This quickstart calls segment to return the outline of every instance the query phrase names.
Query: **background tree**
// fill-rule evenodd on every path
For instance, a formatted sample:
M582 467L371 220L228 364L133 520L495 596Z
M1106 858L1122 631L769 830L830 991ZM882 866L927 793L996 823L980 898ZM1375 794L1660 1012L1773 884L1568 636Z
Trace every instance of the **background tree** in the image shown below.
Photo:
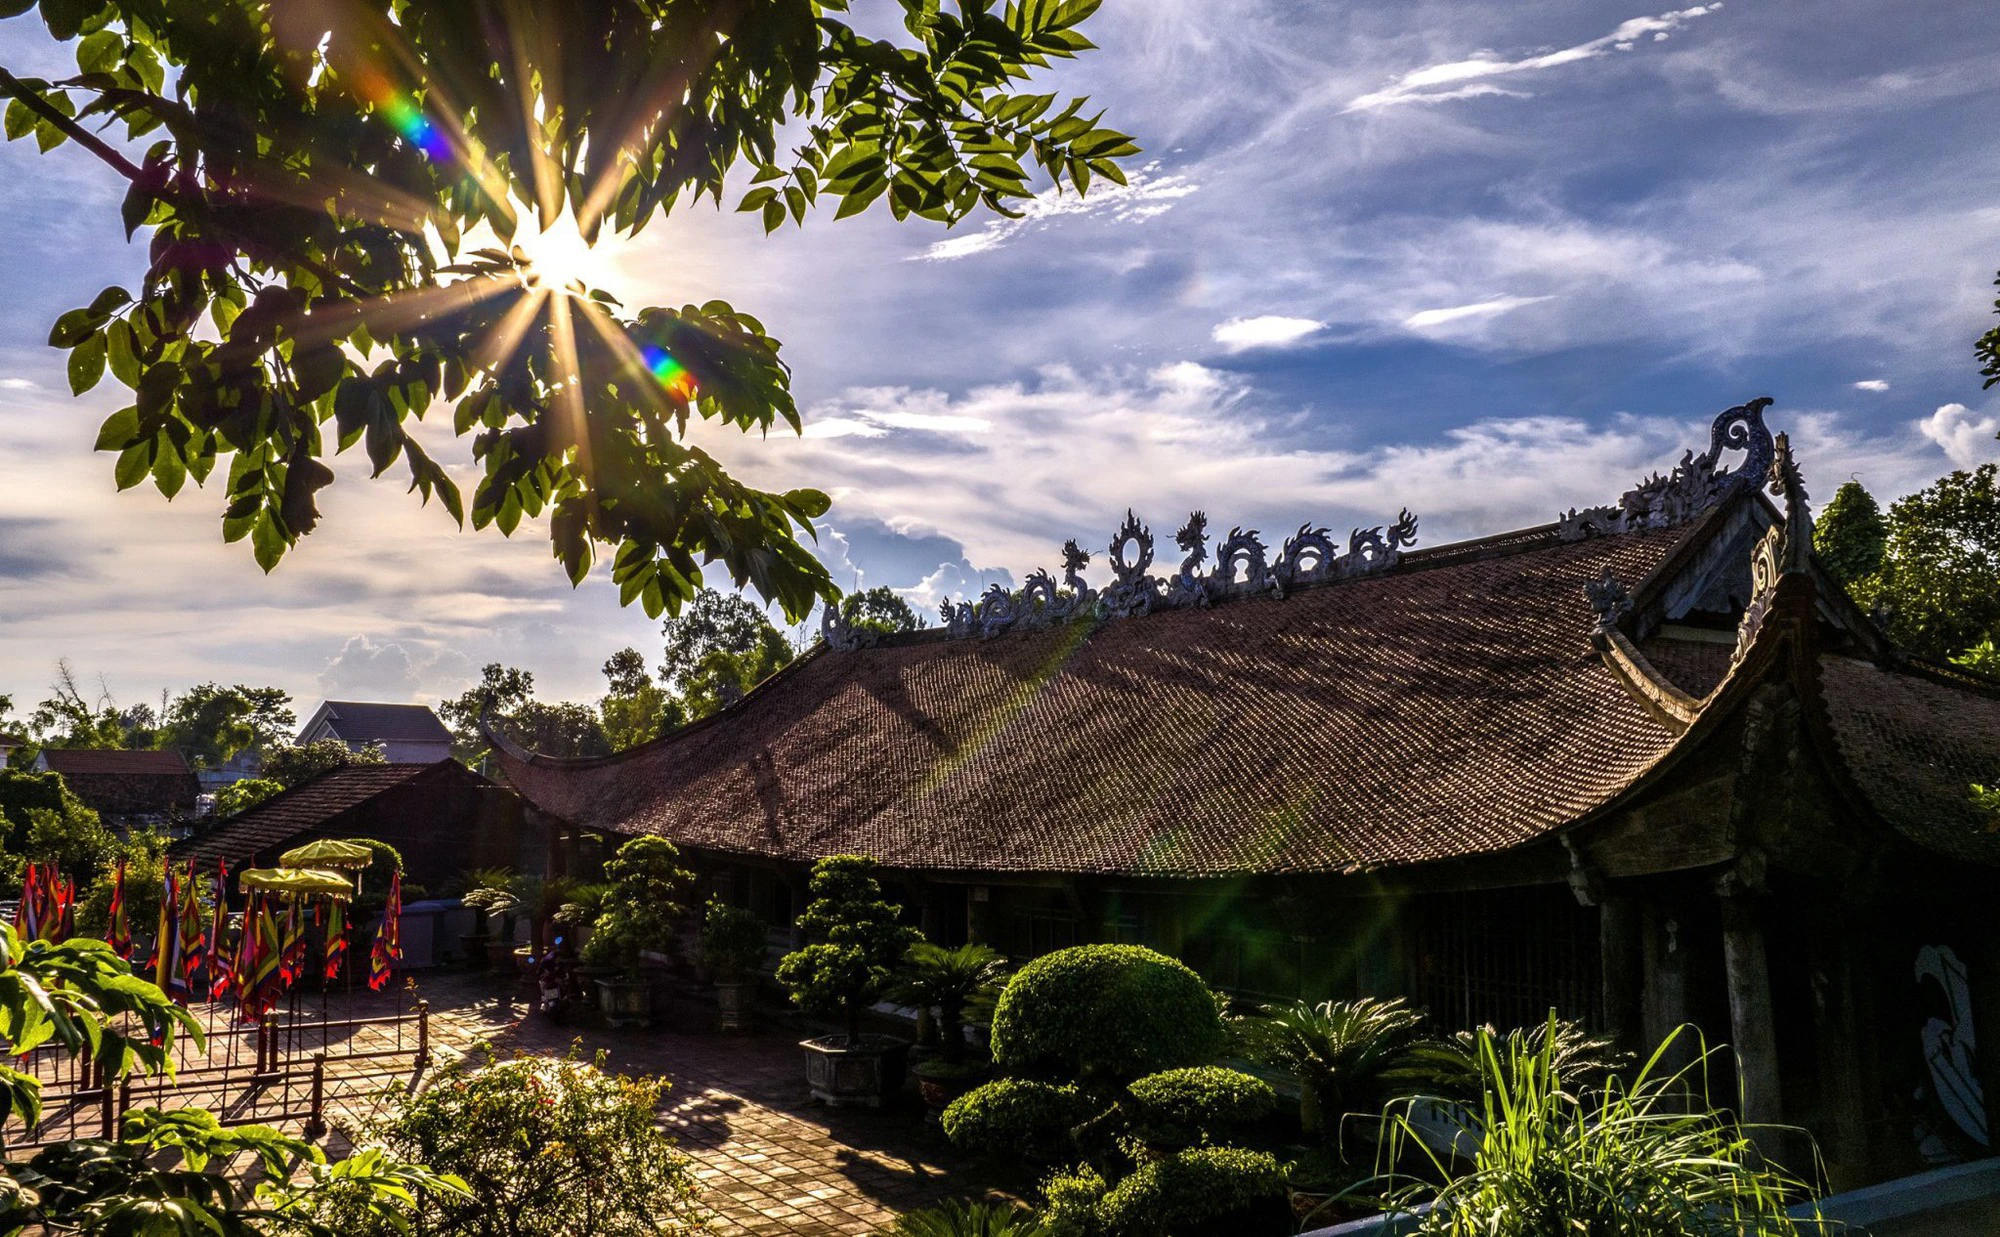
M85 885L99 871L109 855L112 838L94 811L73 795L59 774L20 768L0 769L0 879L10 888L19 889L22 863L27 859L59 862L67 875Z
M585 705L565 702L550 704L535 700L533 672L489 662L483 669L481 682L452 700L441 702L437 711L454 733L454 756L470 766L479 767L489 748L480 729L481 718L489 714L512 739L542 754L571 757L607 754L611 749L596 711Z
M220 788L214 793L212 816L219 821L237 815L283 792L287 787L272 777L241 778Z
M68 660L59 658L49 697L43 700L29 717L29 724L39 744L44 747L113 749L151 747L157 718L150 706L120 707L101 679L96 692L87 696Z
M196 767L217 768L243 751L268 749L282 743L297 725L289 694L275 687L251 687L239 684L228 688L206 682L172 698L164 711L156 746L178 750Z
M662 680L677 695L688 721L711 715L750 688L789 664L796 656L795 648L759 607L739 595L703 590L682 614L663 622L664 653L660 671Z
M1816 555L1831 574L1843 584L1850 585L1872 574L1880 567L1886 547L1888 529L1877 502L1858 481L1850 480L1841 485L1815 523L1814 536Z
M1996 487L1996 466L1988 463L1971 472L1955 471L1922 490L1892 503L1887 518L1887 539L1879 569L1851 586L1856 599L1865 605L1885 608L1889 634L1904 648L1939 659L1960 655L2000 630L2000 487Z
M904 599L887 586L876 587L847 594L840 601L840 616L853 627L887 633L916 630L927 625Z
M387 761L381 748L377 745L354 751L338 739L324 739L305 744L286 744L266 751L262 764L262 778L275 782L285 789L297 787L332 769L359 764L382 764Z
M282 4L256 0L42 0L39 16L53 37L74 43L78 74L54 81L0 72L7 138L82 148L125 181L125 230L150 229L150 266L136 294L116 286L59 318L51 334L79 394L110 374L136 394L98 433L121 489L150 479L167 498L227 462L223 537L248 540L266 571L319 522L318 492L334 480L324 457L361 443L377 476L402 461L414 489L461 521L467 504L409 427L443 400L484 473L469 503L473 525L511 533L523 518L546 514L555 553L575 581L609 548L621 598L656 614L692 600L710 563L800 619L834 587L798 538L829 505L817 490L763 491L739 483L686 437L691 414L757 433L800 422L777 341L724 301L624 314L613 299L538 273L512 242L527 211L543 229L567 212L585 238L635 231L679 205L723 198L733 172L754 183L738 202L773 230L830 195L845 216L882 202L893 215L953 223L981 206L1005 212L1034 193L1031 171L1081 193L1137 148L1073 101L1016 87L1037 70L1092 46L1076 29L1101 0L901 1L902 31L863 34L842 20L840 0L764 0L749 18L739 0L529 1L469 11L460 0L403 0L393 7ZM491 233L501 245L459 253L467 233Z
M643 655L635 648L620 649L601 667L607 680L607 693L599 702L599 715L606 743L615 752L649 741L684 723L687 716L681 702L657 684L647 669Z

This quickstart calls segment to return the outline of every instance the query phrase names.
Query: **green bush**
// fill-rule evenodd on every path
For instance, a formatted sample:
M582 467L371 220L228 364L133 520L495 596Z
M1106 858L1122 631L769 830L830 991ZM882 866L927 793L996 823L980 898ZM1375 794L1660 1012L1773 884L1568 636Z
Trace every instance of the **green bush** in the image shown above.
M1218 1237L1256 1230L1261 1219L1272 1232L1289 1230L1284 1174L1271 1154L1233 1148L1209 1147L1179 1152L1171 1157L1144 1164L1103 1196L1094 1209L1102 1237Z
M509 1237L569 1237L572 1233L611 1237L691 1233L701 1227L694 1164L656 1122L655 1113L666 1086L663 1080L614 1077L572 1051L568 1057L534 1057L447 1066L430 1086L410 1097L392 1088L392 1108L357 1131L356 1143L381 1145L394 1153L462 1178L471 1192L469 1198L429 1197L408 1232L413 1237L455 1237L460 1234L505 1234ZM388 1226L342 1225L347 1237L390 1237Z
M941 1127L954 1145L968 1151L1018 1156L1058 1146L1068 1147L1068 1130L1094 1115L1098 1107L1075 1086L1015 1078L1003 1078L979 1087L953 1101L941 1115Z
M1262 1016L1244 1021L1241 1034L1252 1059L1289 1070L1301 1086L1301 1122L1305 1132L1339 1138L1343 1114L1355 1113L1377 1114L1395 1088L1396 1071L1405 1064L1422 1026L1423 1015L1400 998L1386 1000L1363 998L1351 1001L1326 1001L1314 1006L1304 1001L1263 1009Z
M895 979L895 969L920 934L900 922L898 908L884 898L874 875L876 862L862 855L837 855L818 860L812 871L809 889L812 900L796 921L811 943L783 957L774 977L789 990L793 1001L809 1013L844 1018L849 1044L859 1043L861 1012L885 994Z
M1064 1074L1093 1087L1113 1087L1162 1070L1207 1063L1223 1048L1225 1034L1216 999L1196 973L1178 961L1140 946L1099 944L1074 947L1045 955L1022 968L1009 983L997 1003L992 1029L994 1062L1011 1072Z
M750 911L711 899L706 907L700 940L700 961L713 981L720 983L736 982L754 977L766 957L768 934L764 922Z
M1097 1209L1110 1187L1096 1170L1084 1164L1054 1173L1041 1186L1044 1202L1042 1217L1050 1237L1099 1237L1102 1228Z
M1213 1140L1224 1133L1259 1121L1275 1109L1277 1097L1272 1086L1238 1070L1212 1066L1199 1066L1160 1072L1137 1080L1128 1088L1135 1133L1147 1143L1181 1145Z
M664 952L670 948L685 910L675 899L695 878L679 865L678 850L664 838L642 835L622 844L603 870L608 886L604 909L593 926L581 959L588 964L617 966L632 978L638 976L644 951Z

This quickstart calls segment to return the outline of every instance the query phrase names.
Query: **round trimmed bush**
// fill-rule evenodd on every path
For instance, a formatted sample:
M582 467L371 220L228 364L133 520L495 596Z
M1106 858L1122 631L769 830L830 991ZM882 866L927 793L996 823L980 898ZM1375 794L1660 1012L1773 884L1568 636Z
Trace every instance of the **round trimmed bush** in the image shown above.
M1139 1079L1130 1085L1131 1108L1137 1124L1136 1132L1147 1142L1184 1145L1256 1122L1275 1110L1277 1096L1271 1085L1241 1071L1215 1066L1202 1066L1164 1071Z
M1207 1147L1182 1152L1141 1166L1103 1197L1094 1208L1101 1232L1107 1237L1231 1237L1244 1232L1289 1232L1290 1212L1283 1173L1273 1155L1235 1148Z
M1100 944L1065 948L1037 959L1018 971L1001 995L994 1014L991 1040L995 1064L1012 1072L1065 1074L1093 1087L1116 1086L1158 1071L1201 1064L1213 1058L1223 1048L1225 1032L1215 997L1194 970L1172 958L1139 946Z
M953 1145L967 1151L1034 1157L1068 1146L1068 1130L1093 1116L1096 1107L1077 1087L1018 1078L1005 1078L980 1086L953 1101L940 1116L941 1126Z

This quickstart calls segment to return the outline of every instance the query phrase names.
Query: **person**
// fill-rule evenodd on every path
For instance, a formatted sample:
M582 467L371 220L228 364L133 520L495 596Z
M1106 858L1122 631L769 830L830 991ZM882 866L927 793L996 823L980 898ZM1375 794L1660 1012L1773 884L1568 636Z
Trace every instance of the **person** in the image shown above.
M559 936L540 961L537 973L539 998L537 1010L550 1016L557 1025L565 1025L572 1010L578 1007L580 994L574 951L567 946L567 939Z

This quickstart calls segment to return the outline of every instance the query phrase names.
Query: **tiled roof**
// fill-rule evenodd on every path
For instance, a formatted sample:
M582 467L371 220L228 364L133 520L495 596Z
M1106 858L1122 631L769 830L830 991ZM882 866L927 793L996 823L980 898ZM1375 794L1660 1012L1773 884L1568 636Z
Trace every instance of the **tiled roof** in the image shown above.
M1822 690L1840 753L1864 795L1890 824L1926 848L1957 858L1989 863L2000 862L2000 835L1969 799L1970 784L2000 784L2000 693L1951 683L1919 673L1883 669L1863 660L1825 655L1820 660Z
M108 775L182 777L189 775L190 767L179 751L171 750L73 749L43 748L42 756L51 770L66 775Z
M398 787L450 761L434 763L352 765L333 769L296 788L265 801L201 833L176 843L170 850L176 860L192 858L205 867L222 858L234 866L266 849L284 844L391 789Z
M349 742L451 742L452 734L429 707L422 705L330 700L326 702L329 724L334 733Z
M1649 717L1591 647L1592 612L1581 586L1609 568L1625 582L1644 580L1689 530L1612 535L1563 545L1543 531L1409 556L1402 568L1265 598L976 640L917 640L804 658L721 715L621 756L561 763L502 754L506 777L534 803L578 825L666 835L682 844L796 860L855 850L905 868L1196 875L1251 871L1355 870L1477 854L1525 843L1608 801L1670 747L1674 737Z

